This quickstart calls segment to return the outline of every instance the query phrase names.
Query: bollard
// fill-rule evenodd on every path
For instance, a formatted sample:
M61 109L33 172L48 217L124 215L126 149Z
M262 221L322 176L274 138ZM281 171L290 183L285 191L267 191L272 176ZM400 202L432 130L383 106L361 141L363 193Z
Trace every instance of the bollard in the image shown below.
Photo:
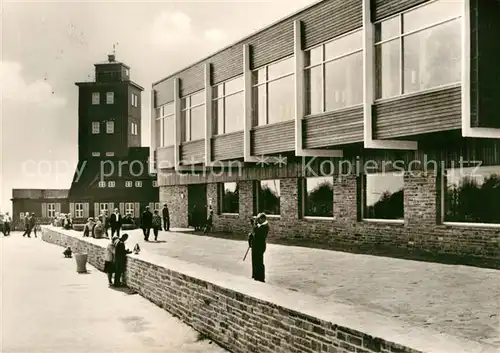
M77 253L79 254L75 254L75 258L77 266L77 272L80 273L86 273L87 271L86 266L88 255L87 253Z

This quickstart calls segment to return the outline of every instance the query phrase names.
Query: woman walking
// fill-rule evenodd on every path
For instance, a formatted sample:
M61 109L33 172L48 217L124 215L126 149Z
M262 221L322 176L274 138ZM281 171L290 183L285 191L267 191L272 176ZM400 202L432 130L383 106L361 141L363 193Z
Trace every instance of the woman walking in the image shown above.
M162 220L158 210L154 210L154 212L152 222L153 229L155 240L156 242L157 240L158 234L161 229L162 224Z

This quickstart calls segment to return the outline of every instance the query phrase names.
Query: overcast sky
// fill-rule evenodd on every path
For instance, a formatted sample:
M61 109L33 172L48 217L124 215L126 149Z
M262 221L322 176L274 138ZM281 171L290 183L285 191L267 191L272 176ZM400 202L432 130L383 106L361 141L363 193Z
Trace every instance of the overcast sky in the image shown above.
M69 188L77 160L77 88L73 83L86 80L93 72L93 64L106 60L115 42L117 59L131 66L131 79L145 87L143 113L143 146L149 146L149 89L152 83L221 48L315 1L312 0L228 1L205 1L135 2L109 1L4 1L1 10L1 38L0 91L2 95L0 130L0 210L11 210L12 188Z

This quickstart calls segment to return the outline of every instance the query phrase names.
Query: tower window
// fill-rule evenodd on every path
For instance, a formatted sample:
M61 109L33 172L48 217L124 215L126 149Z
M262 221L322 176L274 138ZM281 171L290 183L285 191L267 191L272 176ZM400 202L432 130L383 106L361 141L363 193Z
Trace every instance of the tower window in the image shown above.
M138 96L136 94L132 93L131 96L131 103L133 107L138 107Z
M125 187L132 187L133 184L132 181L126 181L125 183Z
M92 152L92 156L95 157L99 157L100 156L100 152Z
M106 152L106 156L111 156L109 157L114 156L114 152Z
M98 122L92 122L92 134L99 134L100 132L100 123Z
M106 126L106 133L109 134L113 134L114 132L114 121L107 121Z
M158 182L156 181L152 181L152 186L154 187L158 187Z
M101 181L98 183L98 187L102 188L106 186L106 182L105 181Z
M138 135L138 124L132 122L131 125L131 134L134 135Z
M108 181L108 187L115 187L115 181Z
M136 181L135 184L136 187L142 187L142 181Z
M114 104L114 92L107 92L106 95L106 104Z
M93 92L92 95L92 105L99 105L100 103L100 93L98 92Z

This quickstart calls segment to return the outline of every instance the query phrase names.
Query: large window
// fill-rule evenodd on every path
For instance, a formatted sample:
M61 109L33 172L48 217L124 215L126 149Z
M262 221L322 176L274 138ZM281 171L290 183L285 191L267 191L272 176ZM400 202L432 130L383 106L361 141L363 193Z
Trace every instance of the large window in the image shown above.
M304 179L304 216L323 217L333 217L333 177L313 177Z
M114 121L107 121L106 124L106 133L109 134L113 134L114 132Z
M175 131L175 116L174 103L172 102L156 108L156 124L155 128L156 140L156 147L165 147L174 145ZM136 125L136 135L137 133L137 123Z
M230 182L228 183L220 183L220 192L221 212L229 214L239 214L239 197L238 186L236 182Z
M262 125L271 124L294 119L295 113L295 96L294 73L294 62L293 58L288 58L253 71L253 98L252 96L254 125Z
M264 180L260 181L257 200L258 204L258 212L263 212L267 215L280 215L280 180Z
M205 138L205 92L203 89L202 91L181 99L181 116L183 136L183 141L191 141Z
M498 209L498 201L500 198L500 167L464 168L451 169L446 171L445 179L444 198L444 221L455 222L480 223L500 223L500 213Z
M461 0L450 1L446 0L438 0L416 8L376 24L375 28L376 92L376 98L386 98L406 93L410 93L460 82L461 76L461 16L463 5Z
M55 203L48 203L47 206L47 216L48 218L52 218L56 216L55 215L56 210Z
M306 88L306 115L316 114L363 103L363 68L362 45L362 31L357 31L311 49L306 52L305 84Z
M243 94L244 84L242 76L223 83L222 83L214 87L213 92L213 118L215 123L215 127L214 131L216 135L228 133L243 130L244 108L244 98Z
M102 213L107 212L109 211L109 204L107 203L99 203L100 214L104 214Z
M363 217L367 219L404 220L404 176L401 174L382 173L380 174L370 174L366 175L364 186L364 198Z

